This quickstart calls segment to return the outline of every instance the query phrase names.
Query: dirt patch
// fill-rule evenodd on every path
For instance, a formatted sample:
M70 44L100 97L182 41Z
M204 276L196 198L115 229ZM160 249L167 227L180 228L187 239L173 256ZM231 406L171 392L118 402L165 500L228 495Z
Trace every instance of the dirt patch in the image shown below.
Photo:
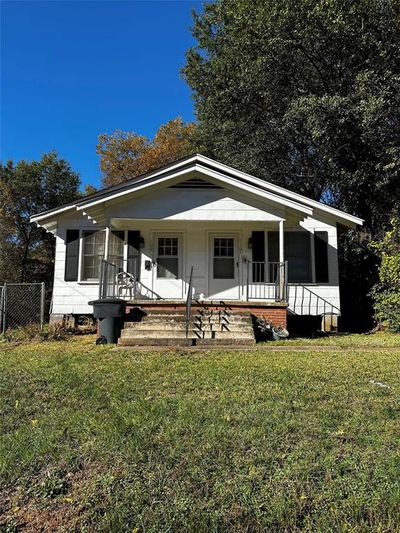
M95 478L101 474L101 469L95 465L87 465L77 471L65 474L65 480L60 477L53 482L54 473L45 472L29 482L29 488L18 487L13 489L0 491L0 531L10 532L38 533L36 532L46 533L72 531L79 530L84 525L87 508L85 504L87 493Z

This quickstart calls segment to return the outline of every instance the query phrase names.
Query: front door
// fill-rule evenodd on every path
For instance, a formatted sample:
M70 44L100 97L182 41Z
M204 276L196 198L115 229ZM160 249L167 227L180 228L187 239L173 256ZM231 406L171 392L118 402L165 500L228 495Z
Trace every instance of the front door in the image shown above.
M239 270L238 247L238 239L236 235L230 234L212 234L210 237L210 253L209 276L209 299L226 300L232 300L239 299Z
M154 236L154 255L155 257L153 273L153 291L163 299L183 299L183 289L182 274L183 270L182 257L182 237L178 234L158 234Z

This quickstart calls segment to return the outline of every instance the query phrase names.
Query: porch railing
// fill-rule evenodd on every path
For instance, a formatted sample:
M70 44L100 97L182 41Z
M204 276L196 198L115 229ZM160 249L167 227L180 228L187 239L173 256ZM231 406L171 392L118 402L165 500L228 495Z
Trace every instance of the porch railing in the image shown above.
M148 299L161 299L161 297L140 281L135 273L130 273L123 270L123 262L112 263L103 259L100 266L99 287L99 298L120 298L133 301L139 299L147 300Z
M282 301L287 302L288 294L287 274L288 270L287 262L262 262L246 261L247 284L246 285L246 300L254 299L265 300Z
M301 284L290 285L289 296L289 304L288 311L293 314L306 315L326 315L331 314L338 315L342 314L340 308L336 306L318 294Z

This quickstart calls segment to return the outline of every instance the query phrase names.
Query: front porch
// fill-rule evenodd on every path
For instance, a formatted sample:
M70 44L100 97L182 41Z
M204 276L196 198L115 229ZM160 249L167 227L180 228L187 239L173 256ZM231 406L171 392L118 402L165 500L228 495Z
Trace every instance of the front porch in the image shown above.
M103 298L112 296L119 297L131 302L166 301L185 303L190 293L190 299L204 303L221 302L244 302L287 303L288 264L284 256L284 226L282 220L262 224L248 221L240 224L224 221L186 221L126 220L112 219L105 230L104 254L99 263L99 296Z

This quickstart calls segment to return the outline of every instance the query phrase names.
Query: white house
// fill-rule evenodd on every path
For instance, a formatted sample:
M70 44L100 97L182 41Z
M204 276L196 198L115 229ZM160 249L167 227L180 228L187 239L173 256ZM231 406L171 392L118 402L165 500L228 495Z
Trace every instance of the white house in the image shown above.
M113 293L141 306L153 304L180 306L186 302L189 284L194 301L256 309L273 320L278 310L287 307L289 313L304 315L340 314L339 282L337 248L339 228L354 228L362 223L361 219L200 155L193 155L152 172L80 199L73 203L33 216L31 220L56 236L55 270L52 309L53 318L68 315L91 314L92 308L88 302L99 297L99 289L104 296L112 286ZM110 264L116 266L115 270L100 271Z

